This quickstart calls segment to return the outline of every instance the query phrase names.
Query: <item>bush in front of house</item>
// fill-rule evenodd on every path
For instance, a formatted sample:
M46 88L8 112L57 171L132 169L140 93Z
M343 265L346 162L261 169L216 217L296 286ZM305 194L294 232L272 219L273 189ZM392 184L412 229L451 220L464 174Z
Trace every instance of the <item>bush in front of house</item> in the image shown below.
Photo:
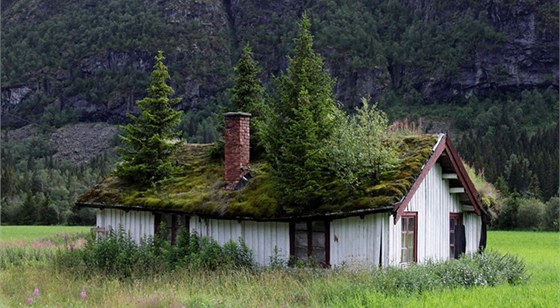
M254 267L252 251L242 241L237 242L231 241L221 246L215 240L205 237L201 237L194 233L189 234L186 230L180 230L176 245L172 245L162 236L148 237L143 239L139 244L134 241L129 234L121 229L115 232L111 231L109 236L97 239L92 236L83 249L79 249L59 251L55 259L57 267L62 270L72 269L77 275L89 275L96 273L119 278L139 277L182 268L207 270L249 268Z
M528 279L524 262L516 256L494 252L486 252L480 254L466 255L457 260L453 260L437 263L429 263L425 265L412 265L407 268L390 267L385 269L379 269L373 272L373 284L376 289L385 293L397 293L401 292L418 293L441 289L462 288L468 288L476 286L493 286L508 283L513 285L523 283Z

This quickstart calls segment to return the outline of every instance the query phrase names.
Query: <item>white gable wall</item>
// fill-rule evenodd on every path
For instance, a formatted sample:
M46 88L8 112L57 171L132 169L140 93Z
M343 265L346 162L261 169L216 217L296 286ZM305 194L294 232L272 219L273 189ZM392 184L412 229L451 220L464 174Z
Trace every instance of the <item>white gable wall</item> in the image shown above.
M430 260L445 260L450 258L449 253L449 213L463 213L457 194L451 194L449 187L448 180L442 179L443 173L440 164L435 164L425 177L416 192L407 206L405 212L417 212L417 259L418 263L424 263ZM477 251L480 234L480 217L473 213L464 213L464 220L467 244L467 253ZM399 220L395 226L391 218L391 226L389 231L390 241L390 246L389 263L397 266L400 262L401 246L401 220Z
M387 224L389 217L389 213L381 213L367 215L362 218L358 217L352 217L330 221L330 264L333 266L339 266L344 265L352 267L362 267L369 268L386 264L388 256L388 241Z

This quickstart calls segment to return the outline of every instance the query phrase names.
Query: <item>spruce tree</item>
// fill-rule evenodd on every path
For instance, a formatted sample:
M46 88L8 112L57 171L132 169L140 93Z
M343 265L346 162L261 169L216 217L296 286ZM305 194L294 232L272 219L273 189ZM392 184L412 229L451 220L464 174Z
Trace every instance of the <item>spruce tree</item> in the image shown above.
M243 49L239 60L237 64L234 68L236 75L234 79L234 86L232 90L232 104L236 111L257 114L263 103L263 88L258 76L261 71L257 64L254 60L252 51L250 46L246 45Z
M159 50L151 77L151 83L147 89L148 96L138 101L139 116L129 115L131 123L120 127L124 133L119 136L123 146L118 148L122 161L117 167L116 174L124 181L142 186L147 186L167 177L173 170L173 165L169 157L178 145L176 141L179 135L175 130L180 121L182 112L174 110L171 106L181 100L169 98L175 92L166 82L170 78L167 68L163 62L164 58L163 52Z
M251 133L250 138L251 158L259 157L263 151L259 141L258 123L261 121L261 113L264 108L263 93L264 91L258 75L261 71L258 65L253 58L253 54L250 46L246 45L243 49L239 60L237 64L234 68L235 73L234 82L234 86L232 90L232 98L231 103L233 110L241 112L249 112L252 116L250 124Z
M327 165L327 154L325 149L328 139L332 136L337 118L339 114L332 91L334 82L330 75L325 71L321 57L313 51L313 38L310 32L310 21L304 14L300 27L299 35L294 42L295 55L289 59L289 66L286 73L280 76L276 81L278 93L276 101L271 102L271 107L262 126L262 139L272 167L272 175L274 180L279 201L283 204L286 211L294 213L310 210L321 203L326 191L325 183L332 176Z

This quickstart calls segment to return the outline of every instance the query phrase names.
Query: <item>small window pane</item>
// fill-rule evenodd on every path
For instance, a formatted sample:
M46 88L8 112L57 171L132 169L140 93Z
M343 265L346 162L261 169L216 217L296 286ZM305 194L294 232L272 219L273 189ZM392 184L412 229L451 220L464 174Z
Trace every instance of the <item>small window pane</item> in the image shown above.
M307 222L299 222L295 224L295 230L298 231L302 231L306 232L307 230Z
M325 222L323 221L313 221L312 224L312 228L313 232L324 232L325 230Z
M318 233L320 232L313 232L312 237L312 243L314 247L323 247L324 249L325 243L325 236L324 232Z

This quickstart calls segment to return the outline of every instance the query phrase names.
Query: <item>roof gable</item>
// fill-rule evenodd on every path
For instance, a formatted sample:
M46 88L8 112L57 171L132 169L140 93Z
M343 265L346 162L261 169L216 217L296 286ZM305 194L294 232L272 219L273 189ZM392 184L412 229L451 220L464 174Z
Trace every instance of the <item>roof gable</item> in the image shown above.
M450 138L446 135L443 134L439 136L437 144L434 147L433 153L426 164L423 168L422 171L410 189L403 200L395 204L395 209L394 222L396 224L422 182L435 164L439 161L447 165L447 168L451 170L458 175L456 180L464 190L469 203L472 205L476 214L480 215L481 211L481 204L480 197L468 175L459 154L452 143Z

